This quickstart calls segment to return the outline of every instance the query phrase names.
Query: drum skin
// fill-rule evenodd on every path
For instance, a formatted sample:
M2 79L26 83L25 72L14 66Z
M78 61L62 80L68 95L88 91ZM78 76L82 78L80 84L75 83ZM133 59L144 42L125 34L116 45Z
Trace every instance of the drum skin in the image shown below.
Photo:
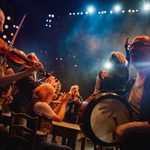
M123 124L131 121L131 111L130 107L127 102L127 100L122 96L117 95L119 94L107 92L105 93L100 92L92 95L85 100L82 105L80 109L79 116L79 124L81 129L85 135L86 136L92 140L95 144L97 144L105 146L114 146L119 144L118 141L114 135L114 131L117 125Z

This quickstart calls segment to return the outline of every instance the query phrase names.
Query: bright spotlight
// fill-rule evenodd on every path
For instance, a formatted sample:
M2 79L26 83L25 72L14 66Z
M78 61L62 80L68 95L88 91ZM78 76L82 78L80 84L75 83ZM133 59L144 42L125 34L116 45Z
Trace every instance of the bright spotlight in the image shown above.
M114 11L116 12L120 12L121 10L121 6L119 5L115 5L113 8Z
M143 7L144 11L150 11L150 3L144 3L144 6Z
M87 12L90 14L93 14L95 11L95 7L94 6L90 6L87 8Z
M112 68L112 64L110 62L106 62L104 65L104 68L108 70Z

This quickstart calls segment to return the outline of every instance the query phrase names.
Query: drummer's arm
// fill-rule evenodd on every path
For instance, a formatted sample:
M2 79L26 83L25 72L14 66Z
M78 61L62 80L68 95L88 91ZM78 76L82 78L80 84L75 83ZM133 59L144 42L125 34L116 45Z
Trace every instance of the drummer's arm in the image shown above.
M100 90L100 86L101 82L99 75L96 76L96 81L95 85L94 94L95 94Z
M132 122L117 126L116 130L116 134L118 138L122 138L124 137L129 133L150 133L150 122L148 121L145 121L141 122Z

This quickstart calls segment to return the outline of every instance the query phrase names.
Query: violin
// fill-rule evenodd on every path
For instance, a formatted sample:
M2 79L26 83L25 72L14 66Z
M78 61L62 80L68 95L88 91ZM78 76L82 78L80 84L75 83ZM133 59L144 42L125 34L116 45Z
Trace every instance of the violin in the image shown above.
M34 60L33 62L32 60L28 58L27 54L26 54L22 51L16 48L7 46L7 44L4 40L0 38L0 56L3 56L7 58L11 61L17 64L24 65L22 64L26 64L30 65L34 64ZM40 70L39 71L47 78L49 77L53 74L49 73L48 73L42 69ZM35 61L37 61L36 59Z

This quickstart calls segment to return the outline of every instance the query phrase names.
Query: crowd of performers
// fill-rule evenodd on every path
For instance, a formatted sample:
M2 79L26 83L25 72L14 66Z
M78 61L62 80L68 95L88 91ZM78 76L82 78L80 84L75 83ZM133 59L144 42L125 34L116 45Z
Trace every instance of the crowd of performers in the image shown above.
M30 53L26 55L27 62L19 64L19 70L16 74L6 61L12 60L16 63L19 63L11 58L11 54L15 52L13 47L11 47L4 41L0 39L0 101L0 105L3 112L21 112L33 116L45 117L50 120L59 121L63 121L78 124L79 111L83 101L82 97L79 92L79 85L72 85L68 91L63 93L61 90L61 83L57 77L53 75L49 75L49 77L44 77L41 79L37 79L37 75L36 75L38 71L42 72L44 67L40 61L34 53ZM122 145L122 149L131 150L145 150L149 147L150 135L150 103L149 96L150 92L149 88L150 83L149 79L150 61L150 36L138 36L133 40L131 45L128 44L128 38L125 45L126 51L126 58L121 52L115 51L111 53L109 61L114 65L111 70L102 69L99 74L96 78L96 83L94 91L94 95L95 94L100 91L105 91L116 92L119 94L128 96L128 102L131 107L132 114L132 121L128 123L121 125L117 126L114 132L116 137L121 141ZM68 146L65 146L56 144L48 143L44 143L40 142L39 149L44 146L53 149L72 149ZM0 128L1 130L0 142L0 146L7 149L6 142L3 146L2 142L7 141L7 132L4 128ZM129 80L129 65L131 62L134 65L137 71L136 77ZM4 12L0 9L0 32L3 32L3 27L5 19ZM56 137L55 133L52 133L53 136L52 141L56 141L55 137ZM23 124L25 124L24 120L17 120ZM51 132L51 129L47 129L47 132ZM65 144L67 139L63 139Z

